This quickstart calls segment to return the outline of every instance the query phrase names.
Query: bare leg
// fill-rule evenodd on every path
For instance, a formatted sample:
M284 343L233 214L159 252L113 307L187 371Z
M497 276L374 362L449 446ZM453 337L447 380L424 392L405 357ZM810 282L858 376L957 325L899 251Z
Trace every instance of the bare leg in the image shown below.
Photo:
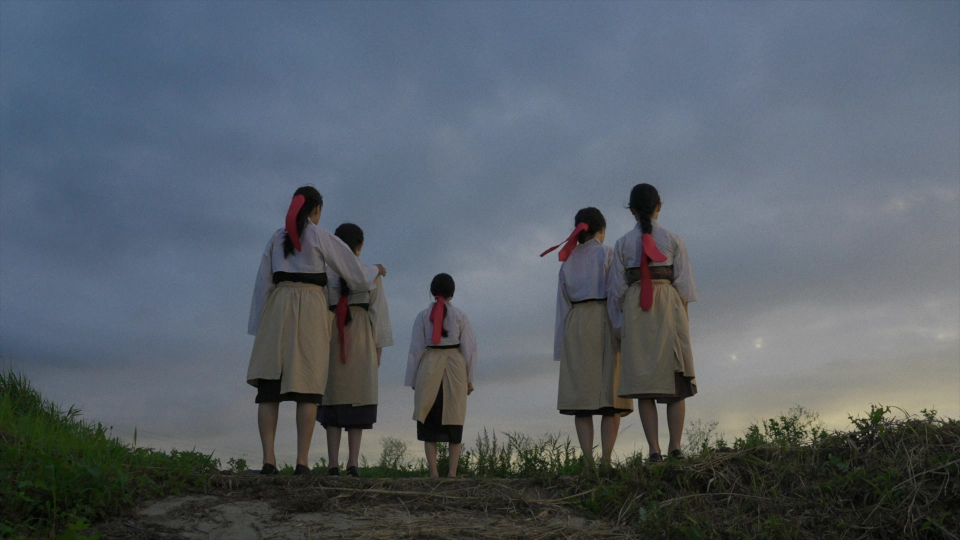
M685 400L681 400L677 402L667 404L667 418L670 442L669 441L668 451L677 450L681 448L681 441L685 415Z
M593 418L589 416L587 417L579 417L575 418L575 426L578 438L582 451L584 466L591 469L594 465L593 454L592 455L593 447L594 433Z
M602 458L601 464L608 466L611 464L612 454L618 434L621 418L620 413L615 415L602 417L600 426L601 436Z
M330 468L339 467L339 449L341 441L341 437L342 431L340 427L331 427L326 427L326 433L328 456L328 467Z
M348 447L349 455L347 465L348 467L353 466L358 466L358 462L362 435L362 429L358 428L351 428L347 430L348 436Z
M429 470L430 478L438 478L439 476L437 469L437 443L433 442L424 442L425 454Z
M274 446L279 412L279 403L260 403L258 409L258 425L263 451L263 463L266 464L276 465L276 459Z
M457 477L457 470L462 449L462 443L458 443L454 444L452 442L449 446L449 477Z
M317 417L317 404L313 403L297 403L296 417L297 431L297 464L309 467L308 461L310 448Z
M638 400L637 409L640 417L644 433L648 443L650 453L660 454L661 452L659 445L658 434L658 422L656 404L653 399Z

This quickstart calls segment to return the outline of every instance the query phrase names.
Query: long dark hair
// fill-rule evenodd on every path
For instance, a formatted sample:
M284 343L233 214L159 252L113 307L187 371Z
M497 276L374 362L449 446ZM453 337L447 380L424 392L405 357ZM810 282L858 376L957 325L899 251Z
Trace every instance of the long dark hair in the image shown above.
M362 229L357 225L350 223L344 223L336 228L334 235L339 238L354 252L364 241L364 237ZM346 280L341 275L339 289L341 297L348 297L351 292ZM348 324L352 319L348 310L346 321Z
M579 210L574 219L574 226L580 223L584 223L588 225L588 230L578 233L578 243L582 244L586 242L589 238L605 228L606 224L605 219L601 211L594 207L588 207Z
M652 225L651 221L652 215L661 201L659 194L655 187L649 184L641 183L633 187L631 191L628 208L634 211L638 222L640 223L642 232L648 235L652 230Z
M430 287L430 291L431 295L449 299L454 296L455 288L455 283L452 277L448 274L444 273L440 273L435 276L432 281ZM443 318L445 321L447 310L446 303L443 304ZM443 328L441 334L443 338L448 336L447 329Z
M296 219L296 224L298 235L302 236L305 227L309 216L315 208L320 207L322 210L323 201L322 197L318 190L312 186L302 186L296 190L293 196L301 195L304 196L305 201L298 213ZM292 241L285 232L283 244L284 259L296 252Z

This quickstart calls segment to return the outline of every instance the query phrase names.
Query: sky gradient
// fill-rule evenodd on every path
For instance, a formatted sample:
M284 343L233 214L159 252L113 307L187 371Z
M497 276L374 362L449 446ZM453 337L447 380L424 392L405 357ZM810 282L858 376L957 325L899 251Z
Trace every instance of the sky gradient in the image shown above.
M375 460L384 435L414 443L413 392L402 385L413 315L428 305L431 276L448 271L458 282L454 302L472 318L479 345L476 391L469 400L465 441L481 430L573 434L573 421L555 412L558 367L551 359L558 262L537 254L569 235L577 209L595 205L607 216L609 246L635 224L625 205L634 183L657 185L664 203L659 223L685 237L701 297L689 310L699 393L687 403L687 419L717 420L729 439L753 422L801 405L819 412L830 427L840 428L874 402L960 417L960 3L954 2L315 2L32 2L0 1L0 356L55 401L79 406L87 417L150 446L191 448L260 460L253 389L243 381L253 339L244 332L259 256L298 186L312 183L325 196L321 227L353 221L365 230L364 262L384 264L396 345L383 351L379 423L364 438L364 454ZM277 457L294 461L293 406L282 407ZM619 454L645 450L636 414L623 419ZM314 461L327 454L319 430L310 455Z

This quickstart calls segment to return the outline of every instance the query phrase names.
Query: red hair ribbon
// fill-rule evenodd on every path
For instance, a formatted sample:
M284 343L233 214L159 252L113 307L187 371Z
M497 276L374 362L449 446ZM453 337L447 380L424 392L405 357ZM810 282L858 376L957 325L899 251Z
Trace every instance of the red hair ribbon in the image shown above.
M293 197L287 214L285 223L287 234L297 251L301 251L302 247L298 229L297 228L297 216L305 201L305 197L302 195L297 195Z
M439 345L442 335L444 316L444 304L445 298L440 296L435 297L436 302L432 309L429 319L433 324L432 341L434 345Z
M558 255L559 261L563 262L567 260L569 256L577 245L576 239L578 234L582 231L585 231L590 227L585 223L580 222L568 238L563 242L544 251L540 256L542 257L554 250L555 250L565 243L567 244L560 251Z
M336 320L340 344L341 363L346 364L346 351L345 328L349 311L348 298L347 296L341 296L336 307Z
M643 311L647 311L652 307L653 299L653 287L649 265L649 261L660 262L665 262L667 258L657 247L650 233L643 233L641 237L638 247L641 257L641 263L640 267L641 275L641 285L639 301L640 306Z

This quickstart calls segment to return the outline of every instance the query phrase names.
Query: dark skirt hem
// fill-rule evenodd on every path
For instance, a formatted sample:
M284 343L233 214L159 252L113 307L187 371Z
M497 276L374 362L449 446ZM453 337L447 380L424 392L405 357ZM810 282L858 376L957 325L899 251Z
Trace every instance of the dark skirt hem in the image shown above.
M378 404L356 406L344 404L339 405L331 405L321 406L318 410L317 415L317 419L325 429L331 427L349 429L372 429L373 425L377 420Z
M426 442L443 442L453 444L458 444L462 443L463 425L442 425L443 398L443 391L441 386L436 399L424 422L417 422L417 436L418 440Z
M562 409L558 412L563 415L571 415L578 418L585 417L590 417L599 415L606 417L611 417L616 415L625 416L631 413L633 409L621 409L613 407L602 407L597 409L586 409L578 410L579 409L568 410Z
M318 405L322 402L322 394L303 393L295 392L280 393L281 384L281 380L258 379L256 384L258 391L254 403L277 403L287 401L293 401L299 403L314 403Z

